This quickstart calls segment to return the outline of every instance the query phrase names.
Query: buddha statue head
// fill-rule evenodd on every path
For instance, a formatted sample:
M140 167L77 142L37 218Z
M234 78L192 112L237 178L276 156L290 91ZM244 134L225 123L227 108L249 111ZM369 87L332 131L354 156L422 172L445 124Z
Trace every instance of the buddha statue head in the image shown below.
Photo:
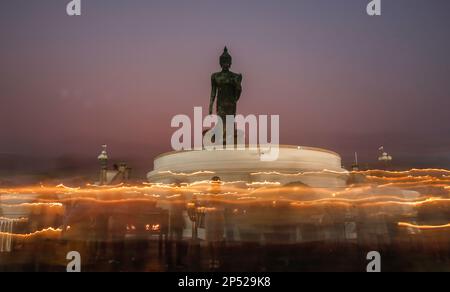
M232 63L232 58L228 51L227 47L225 47L224 50L223 54L220 57L220 65L223 71L229 71L231 67Z

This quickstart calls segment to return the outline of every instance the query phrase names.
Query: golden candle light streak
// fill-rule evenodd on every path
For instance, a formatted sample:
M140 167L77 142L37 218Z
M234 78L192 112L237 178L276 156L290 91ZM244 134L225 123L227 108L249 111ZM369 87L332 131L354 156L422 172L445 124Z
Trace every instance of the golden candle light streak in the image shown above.
M253 190L259 194L276 194L303 195L309 195L313 194L317 196L327 196L331 197L333 194L337 197L342 196L355 196L380 195L376 185L362 186L364 187L357 186L338 191L334 188L310 188L306 186L284 186L265 188L257 188ZM398 196L399 200L400 199L405 197L401 194L403 190L399 189L397 194L395 190L389 190L389 192L385 192L382 196ZM422 196L426 196L426 194L421 194Z
M128 187L117 187L119 188L115 188L93 189L83 189L79 191L75 192L67 193L68 194L78 194L97 195L101 195L105 194L106 195L116 193L135 193L136 191L140 192L144 192L153 189L149 187L147 188L140 188L140 189Z
M239 198L237 199L232 199L234 200L228 199L220 198L220 196L211 196L208 198L204 198L206 197L200 198L196 201L202 203L203 202L232 205L246 207L253 206L266 205L270 205L272 201L273 200L262 200L261 198L248 196Z
M276 175L289 177L296 176L300 176L311 175L328 173L333 174L343 175L347 175L351 172L345 171L336 171L325 169L321 171L309 171L294 173L285 173L273 171L271 172L259 172L251 173L250 175L254 176L261 175Z
M89 192L79 191L81 192L76 192L68 194L55 194L58 198L77 197L109 197L113 194L109 192L103 192L99 193L95 192ZM139 196L145 194L145 191L124 191L119 193L113 192L115 195L130 196L130 197L135 196ZM6 201L23 200L27 200L28 197L23 197L14 195L12 198L7 195L2 195L0 200L4 205ZM38 202L47 202L45 203L51 202L58 201L58 199L45 199L39 198L39 195L33 196L35 197L28 198L29 201Z
M36 202L30 203L9 204L5 204L3 203L0 205L4 206L8 207L8 206L12 207L33 206L43 206L58 207L62 207L64 202L65 203L70 202L77 200L91 200L95 199L91 197L97 197L97 196L93 194L90 196L82 196L78 193L77 196L72 195L63 197L64 198L58 199L42 199L38 198L33 200ZM133 195L134 196L149 196L160 197L160 195L149 195L141 193ZM97 199L97 201L112 201L110 200L108 195L108 199L102 199L104 200ZM139 198L129 198L128 200L132 199L139 200Z
M114 194L118 194L118 193L122 195L125 194L133 195L134 194L140 194L148 192L160 191L165 190L169 190L169 188L164 188L147 187L143 188L126 188L106 189L100 190L84 189L78 192L74 192L68 195L75 195L73 194L79 195L94 196L108 196Z
M159 188L153 187L140 187L142 188L134 187L122 187L118 188L109 189L97 190L83 190L79 192L73 193L74 194L96 195L99 196L103 195L117 194L115 193L126 194L139 194L144 193L149 191L162 190L172 189L176 189L178 188L160 187Z
M197 199L202 200L210 200L212 197L215 201L220 202L231 202L234 197L239 197L243 195L241 195L233 196L222 193L217 193L219 194L213 193L215 194L206 194L197 198Z
M1 195L3 199L7 198L22 199L33 196L49 194L53 194L62 197L71 195L79 197L84 196L89 197L94 195L98 197L103 196L108 197L113 195L109 193L120 193L120 195L134 195L139 196L142 192L153 191L183 191L187 193L198 192L204 193L206 189L210 188L212 181L204 181L196 182L179 186L163 184L152 184L148 185L144 184L135 186L127 186L122 184L115 186L105 186L100 188L96 186L88 189L70 188L63 185L59 185L55 187L40 186L33 189L27 188L23 189L9 189L15 193L20 193L20 190L24 190L35 193L32 195L28 194L24 195L13 194ZM298 191L297 187L282 187L280 182L261 182L247 183L243 181L235 181L233 182L220 182L220 187L222 191L237 192L245 191L242 187L233 186L237 184L245 184L248 188L245 190L251 192L255 190L260 191L257 187L262 186L280 186L279 189L268 190L275 192ZM396 186L413 187L440 187L448 190L450 186L442 184L442 180L427 180L420 182L398 183L390 183L376 186L379 188ZM337 192L335 191L329 191L325 189L313 188L314 193L328 193L335 196L356 195L358 191L369 190L375 186L369 185L363 187L356 185L350 187L346 187L344 191ZM356 194L347 194L347 192L353 192ZM61 193L62 190L67 192Z
M177 198L181 198L183 196L179 194L175 194L173 195L167 196L166 199L170 199L169 200Z
M449 199L443 199L439 198L429 197L420 201L409 199L401 198L394 196L372 196L366 198L356 199L334 198L326 198L314 200L304 201L296 201L298 202L307 204L311 204L325 202L340 202L354 204L371 202L372 201L381 201L376 203L390 202L405 203L409 203L413 204L441 200L445 201ZM386 199L388 201L382 201Z
M418 192L420 192L420 190L434 189L435 190L445 190L445 188L449 185L443 184L412 184L396 183L393 183L389 184L385 184L376 186L376 188L380 189L387 188L395 188L405 190L414 190Z
M201 180L203 181L197 181L190 183L185 183L180 186L167 185L163 185L164 188L175 189L183 188L188 189L196 187L205 187L209 188L213 185L217 185L221 187L221 188L225 186L240 185L248 185L249 183L245 181L222 181L216 182L218 181L205 180ZM250 185L262 184L266 184L266 182L253 182L255 183L250 183ZM162 185L157 185L160 186Z
M281 186L277 184L273 185L269 184L267 187L261 188L251 188L253 192L257 192L262 194L267 193L272 193L274 194L282 192L292 194L290 193L302 194L306 193L307 194L312 194L310 193L325 195L329 195L327 194L333 193L333 191L325 189L321 189L317 188L312 189L304 186ZM248 187L247 190L251 190ZM240 189L241 191L244 189ZM235 189L238 190L239 192L239 189Z
M198 181L187 184L187 187L191 187L196 186L206 185L209 187L213 184L219 185L221 186L230 185L241 184L245 184L248 182L242 181L233 181L229 182L221 181L204 180L202 180L204 181Z
M176 187L181 187L174 184L170 184L154 183L142 183L145 185L149 188L153 189L156 188L168 189L172 189Z
M362 187L350 188L343 191L332 192L334 193L335 197L356 196L357 196L378 195L376 194L370 194L375 190L374 186L370 186L366 187ZM396 194L398 195L392 194L393 195L387 193L382 195L384 196L391 196L395 197L400 195L402 194ZM324 190L324 195L328 192ZM401 198L403 197L399 197L397 198Z
M329 199L324 199L309 201L295 201L291 203L292 206L299 207L311 207L323 205L335 205L352 206L357 205L361 207L386 206L392 205L409 206L420 206L433 203L445 203L450 202L450 199L431 198L421 201L414 202L402 201L388 201L374 202L364 203L360 200L351 200L335 199L331 198Z
M53 195L65 196L70 195L86 196L99 195L109 195L109 193L116 193L138 195L144 192L151 190L155 191L155 186L151 187L130 187L110 188L101 190L83 189L78 190L71 193L67 193L63 194L57 192ZM166 186L158 186L163 187L162 190L182 190L188 192L195 191L194 187L200 188L203 187L210 187L209 182L195 182L189 186L173 187L165 185ZM279 182L270 182L266 181L262 182L245 183L245 185L249 186L268 185L280 186L282 184ZM374 186L369 185L364 187L347 187L344 191L368 190ZM17 199L21 199L32 196L30 195L23 195L25 196L7 194L2 196L2 198ZM225 182L220 184L221 188L226 187L233 187L230 185L240 183L244 183L242 180L238 182L231 182L227 183ZM376 187L385 187L395 185L391 183L378 186ZM408 186L420 185L421 184L415 183L402 184ZM293 188L300 188L298 187L286 187L281 190L289 190ZM437 185L440 187L444 187L448 189L449 185ZM315 193L319 190L327 190L325 189L314 188ZM235 189L243 189L239 187L235 187ZM335 193L339 195L342 191ZM205 183L208 185L201 185ZM248 191L251 188L247 188ZM31 195L35 197L37 195Z
M381 176L383 177L375 176L371 176L369 175L364 177L367 179L377 181L404 181L402 180L409 181L411 180L416 181L426 181L433 180L442 181L441 179L430 176L411 176L393 177L389 177Z
M17 189L0 189L0 196L5 195L26 195L24 194L31 196L36 194L36 192L31 191L28 189L24 190L24 189L15 188Z
M422 177L420 178L425 178L420 180L419 179L408 182L404 182L407 183L432 183L436 182L441 183L445 183L450 184L450 180L446 178L440 178L432 177L428 178ZM384 178L382 179L378 179L378 181L392 181L401 180L403 179L394 178L388 179L390 178Z
M327 198L314 200L302 201L292 199L271 197L264 197L250 196L243 194L236 199L221 198L222 195L205 195L205 197L198 197L199 202L203 200L212 201L219 203L236 204L240 204L242 200L251 200L257 204L263 204L276 202L290 204L293 206L312 207L316 206L327 205L357 206L368 207L385 204L387 206L392 204L414 206L437 202L446 202L450 200L431 197L418 201L410 200L402 198L392 197L388 198L380 196L357 199ZM371 202L375 200L381 200L384 199L388 201L374 202Z
M379 206L397 205L418 206L426 204L435 203L449 202L450 199L446 199L431 197L417 201L397 197L375 196L358 199L328 198L306 201L301 201L290 199L280 198L276 196L268 197L262 197L250 196L246 194L238 194L234 195L224 194L206 194L198 198L200 200L214 200L218 202L231 203L244 200L259 200L258 203L271 202L275 199L277 201L290 203L294 205L309 206L328 204L333 204L360 205L364 207ZM65 202L90 203L94 203L102 205L120 205L130 203L156 203L173 202L173 198L180 198L177 194L165 200L145 199L132 199L110 200L99 200L91 198L85 198L65 199ZM375 200L386 200L388 201L371 202Z
M60 184L55 187L57 188L61 188L65 190L73 191L77 191L80 190L80 187L74 188L66 186L64 184Z
M382 186L378 187L379 189L388 188L386 189L395 188L399 189L400 194L403 191L413 191L419 193L427 192L428 193L432 190L434 190L443 193L440 195L444 195L446 192L446 191L445 187L441 185L437 186L423 186L419 185L413 186L415 185L412 185L408 186Z
M125 186L124 182L116 185L99 185L91 184L87 184L88 187L90 187L98 189L117 189Z
M28 222L29 219L27 218L10 218L0 217L0 221L4 221L17 223L21 223Z
M246 198L252 198L253 200L258 198L263 201L273 199L295 203L310 204L325 202L331 203L338 202L352 204L360 204L378 200L382 201L371 204L383 203L384 204L401 204L418 205L433 202L445 202L450 200L450 199L445 199L427 196L413 199L409 199L402 197L394 196L396 195L388 196L384 195L380 196L372 196L364 198L355 199L345 198L326 198L308 201L300 201L292 199L289 200L284 198L280 198L280 196L275 194L271 194L261 197L261 193L259 197L249 196L249 194L241 193L232 193L224 192L226 193L214 194L203 193L202 196L209 197L214 196L219 197L219 196L231 199L232 198L237 198L238 200L242 200ZM60 200L56 203L52 205L60 204L57 206L62 206L62 203L94 203L102 205L118 205L130 203L153 203L157 202L162 203L171 201L175 198L179 198L180 194L174 194L176 195L167 196L166 200L161 198L155 199L154 198L150 199L136 198L124 199L98 200L100 199L82 197L78 198L68 198ZM31 206L42 205L44 204L27 204L24 206ZM232 202L232 200L227 200L227 202ZM203 199L201 196L199 199Z
M282 184L279 182L272 182L268 181L264 181L262 182L258 182L246 183L246 185L250 187L254 186L263 185L263 186L270 185L279 186Z
M131 203L154 203L161 200L141 198L127 199L121 199L101 200L93 198L79 197L81 198L69 198L60 200L59 202L66 204L71 203L92 203L108 205L117 205Z
M293 207L300 208L308 208L317 207L321 206L321 207L325 206L334 207L345 207L347 208L353 206L353 204L348 202L340 202L338 201L334 202L328 201L324 201L322 202L295 202L291 203L292 208Z
M144 196L150 197L156 199L162 198L161 197L161 195L151 194L144 194Z
M246 190L255 190L261 194L265 193L272 194L291 192L299 194L311 194L311 189L306 187L305 188L296 186L288 187L280 187L278 183L268 182L260 183L259 182L251 184L253 185L263 184L264 185L270 185L274 184L278 187L270 188L250 188L244 189L236 187L221 187L222 193L241 193ZM360 195L365 192L370 191L374 187L348 188L344 191L337 192L332 190L315 188L312 190L315 195L330 195L334 194L338 196L352 195L350 196ZM210 187L206 187L202 189L189 188L191 189L183 188L174 188L173 190L178 192L193 193L206 193ZM69 197L65 200L70 199L86 197L91 197L96 194L80 192L69 195L61 196L62 198ZM132 191L127 191L119 193L121 196L125 195L131 197L143 195L149 195L142 192L145 190L139 191ZM59 200L43 199L37 198L33 201L43 203L62 202L63 199ZM152 195L157 197L161 195L154 194ZM108 193L106 197L110 198ZM385 197L390 194L384 194Z
M205 180L201 181L198 181L190 183L186 185L188 188L198 186L206 185L207 187L211 187L211 185L219 185L220 187L224 186L233 185L239 185L239 184L248 186L263 185L281 185L281 183L279 182L271 182L267 181L257 182L251 182L251 183L244 181L218 181L220 182L209 180Z
M67 187L62 184L58 184L60 185L52 186L46 186L42 185L36 186L31 186L12 188L1 188L0 190L0 194L27 194L31 195L38 194L57 193L61 193L61 191L73 191L75 192L81 189L80 187L75 188Z
M22 193L24 194L15 193L11 192L13 193L8 193L0 194L0 198L3 199L9 199L13 200L14 199L24 199L28 198L32 199L36 197L38 195L36 194L30 194Z
M70 193L62 193L52 194L54 195L63 196L61 197L67 196L71 196L75 195L80 196L101 196L103 195L108 196L112 194L120 193L120 195L139 195L143 193L145 193L149 191L155 191L153 190L155 189L146 187L140 188L133 187L131 188L108 189L106 189L101 191L97 190L83 189L76 192ZM171 190L181 190L184 188L173 188ZM22 197L15 195L16 200L17 199L21 199ZM10 195L2 195L3 199ZM35 198L40 195L35 195L34 198Z
M95 194L97 195L106 194L110 192L118 192L139 193L160 188L172 190L177 189L188 189L194 187L201 187L205 185L209 186L213 183L218 183L208 180L203 181L198 181L188 184L182 184L181 186L172 184L155 184L145 183L141 186L111 186L99 188L87 188L81 189L79 188L63 189L69 192L61 192L61 188L43 187L38 191L34 192L34 196L39 195L50 194L59 195L84 194L88 195ZM266 181L249 183L244 181L233 181L229 182L220 182L220 186L226 186L239 185L239 184L251 186L256 185L280 185L280 182L270 182ZM22 197L18 194L26 192L22 189L8 190L3 189L2 192L10 192L1 196L9 196L16 195L18 199ZM30 188L25 190L29 192ZM27 196L33 196L28 194L27 194Z
M333 193L334 193L338 196L342 194L344 194L352 192L363 192L372 190L374 187L374 185L373 184L369 184L367 185L362 185L364 186L358 185L351 185L343 190L341 191L333 191ZM325 191L328 190L324 188L320 189ZM316 191L316 189L313 190Z
M99 192L114 192L128 190L132 191L133 190L139 191L151 189L156 187L165 188L170 188L181 187L174 184L165 184L157 183L159 184L151 183L143 183L142 186L127 186L123 185L113 186L89 186L86 188L69 188L41 187L33 189L28 188L4 189L0 189L0 194L16 195L33 193L34 194L48 194L46 193L62 194L61 190L69 191L67 193L77 193L84 192L82 193ZM209 180L204 182L210 182Z
M36 207L41 206L53 208L58 208L63 207L63 204L59 203L54 203L54 202L52 203L29 203L11 204L3 204L2 202L1 206L5 208L12 208L29 207Z
M241 195L239 193L235 192L226 192L222 194L226 196L230 196Z
M250 196L246 197L242 197L237 199L238 200L256 200L259 198L255 197L251 197Z
M76 197L65 198L54 200L38 199L36 203L14 204L0 204L0 205L4 206L8 206L19 207L24 205L37 206L41 205L60 204L63 206L64 204L76 202L113 202L117 203L122 202L136 201L139 202L156 201L156 199L162 197L159 195L152 195L142 194L143 197L150 197L146 199L144 198L135 198L113 199L101 199L89 197L82 197L84 196Z
M199 207L197 208L198 212L204 213L209 212L213 212L217 210L217 208L211 207Z
M170 171L160 171L162 172L158 172L158 174L167 174L175 176L187 176L185 177L200 175L206 174L210 174L212 175L216 173L212 171L200 171L189 173L178 173Z
M380 188L385 187L390 187L394 186L399 187L403 186L404 187L412 187L416 186L421 187L419 186L438 187L446 187L449 185L447 184L443 184L443 181L433 181L427 180L429 181L415 182L407 182L389 183L376 186ZM448 182L449 184L450 182L450 181Z
M404 222L400 222L399 221L398 226L403 227L411 228L415 229L426 230L447 229L449 229L450 228L450 224L440 225L432 226L434 225L418 225Z
M347 194L348 193L342 193L338 195L336 192L321 190L313 191L305 189L301 189L297 190L294 188L290 189L280 188L275 188L271 189L255 189L252 191L242 193L247 193L248 195L264 197L265 198L273 198L282 197L286 196L293 197L300 199L306 197L310 197L312 196L316 198L332 198L350 196L348 197L356 196L351 193Z
M446 203L450 202L450 199L434 198L430 198L422 201L412 202L387 201L381 202L367 203L362 205L363 207L382 206L394 205L413 206L420 206L435 203Z
M226 197L240 196L245 195L249 195L247 194L243 194L236 192L222 192L213 195L218 195ZM211 195L211 194L205 191L206 192L197 192L192 194L192 195L199 196L206 196Z
M319 191L314 190L313 194L305 190L297 190L294 188L274 188L272 189L250 189L254 191L247 192L243 189L235 189L229 190L225 189L221 189L221 194L228 194L230 195L246 193L251 194L256 192L260 195L272 197L283 195L295 195L299 196L306 195L312 195L310 194L325 196L337 196L341 197L350 196L362 196L367 195L362 192L355 191L343 192L334 192L325 190ZM9 205L26 206L51 205L57 203L64 203L76 200L80 200L84 198L88 200L93 198L91 196L73 195L65 198L57 199L35 199L33 203L11 204ZM139 199L138 196L151 196L155 198L161 198L161 195L153 194L151 195L141 193L132 195L126 200ZM187 195L198 194L208 194L208 189L203 190L192 190L180 193L186 193ZM400 196L397 194L383 194L379 197L388 197L395 198L400 200L405 199L404 196ZM97 201L109 201L114 199L111 196L104 199L96 197ZM421 197L428 197L422 194ZM371 196L378 195L376 194L371 194ZM8 205L3 202L3 205ZM171 195L169 192L167 195Z
M393 174L403 174L431 172L436 173L441 173L450 174L450 170L444 169L435 169L431 168L427 169L418 169L412 168L414 169L403 171L391 171L375 169L374 170L358 171L353 172L351 173L360 174L380 173Z
M407 189L411 190L413 188L428 188L435 189L444 188L450 186L447 184L434 183L428 184L423 184L419 182L414 182L408 183L402 182L404 183L395 183L377 184L373 184L367 185L368 189L391 188L402 189ZM349 191L351 191L357 189L357 187L353 187L355 188L350 188Z
M91 193L87 192L84 194L89 195L95 194L98 196L103 196L101 195L106 194L113 195L111 194L124 195L133 196L148 193L159 193L157 194L164 193L170 193L175 191L178 192L185 192L187 188L179 187L174 187L170 188L166 187L162 188L156 188L152 187L154 188L143 188L131 190L127 189L122 190L118 192L117 191L111 192L107 191L96 193Z
M173 186L163 185L160 185L156 186L145 186L137 187L139 186L130 187L132 186L127 187L123 186L123 187L112 188L94 189L84 189L79 192L75 192L77 193L96 194L104 194L121 192L121 193L125 192L134 193L138 192L139 193L150 191L160 188L161 189L174 189L177 187Z
M56 229L51 227L46 229L27 234L16 234L12 233L0 232L0 235L5 236L11 236L12 238L25 239L29 239L34 237L45 236L49 236L47 237L53 236L57 236L61 234L62 233L62 229Z

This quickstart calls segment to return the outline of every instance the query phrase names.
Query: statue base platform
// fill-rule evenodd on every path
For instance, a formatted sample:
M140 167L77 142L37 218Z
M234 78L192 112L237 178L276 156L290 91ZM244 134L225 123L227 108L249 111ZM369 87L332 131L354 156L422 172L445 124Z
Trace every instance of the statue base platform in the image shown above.
M267 162L260 159L261 151L257 149L214 150L186 151L171 152L158 156L154 162L154 170L147 174L148 182L169 184L178 183L191 183L211 180L216 177L225 182L240 182L255 183L274 182L283 185L298 183L316 188L341 188L346 186L350 174L342 166L341 157L337 153L323 149L298 146L280 145L278 160Z

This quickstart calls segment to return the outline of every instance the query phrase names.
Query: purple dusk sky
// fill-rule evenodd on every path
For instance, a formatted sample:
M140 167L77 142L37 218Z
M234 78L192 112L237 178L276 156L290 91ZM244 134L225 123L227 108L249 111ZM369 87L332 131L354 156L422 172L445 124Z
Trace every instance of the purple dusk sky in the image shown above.
M234 59L233 71L244 74L244 92L237 111L243 114L279 114L281 123L281 143L329 148L341 153L348 163L355 151L361 152L361 159L370 162L376 160L378 146L384 145L395 157L422 165L450 167L450 0L382 0L382 17L368 17L365 8L369 0L229 0L225 1L207 0L82 0L83 17L67 17L64 9L69 0L3 0L0 10L0 154L8 155L41 156L51 158L67 155L96 157L102 144L108 143L112 156L141 158L150 162L156 154L170 150L171 118L177 114L192 114L194 106L208 107L210 88L210 74L219 70L218 59L224 46L228 46Z

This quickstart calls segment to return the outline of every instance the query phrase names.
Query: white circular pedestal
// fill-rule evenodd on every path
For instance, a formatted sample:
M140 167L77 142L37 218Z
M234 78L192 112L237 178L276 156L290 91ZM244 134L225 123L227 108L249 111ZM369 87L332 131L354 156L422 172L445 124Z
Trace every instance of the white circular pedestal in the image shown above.
M341 157L336 153L324 149L282 145L279 149L279 155L277 161L262 161L260 157L261 152L257 149L233 150L211 150L170 152L157 157L154 162L154 170L149 173L147 177L151 183L190 183L201 181L210 180L214 177L219 177L221 181L232 182L236 181L255 182L278 182L282 185L293 183L301 183L311 187L324 188L338 188L346 186L349 174L341 165Z

